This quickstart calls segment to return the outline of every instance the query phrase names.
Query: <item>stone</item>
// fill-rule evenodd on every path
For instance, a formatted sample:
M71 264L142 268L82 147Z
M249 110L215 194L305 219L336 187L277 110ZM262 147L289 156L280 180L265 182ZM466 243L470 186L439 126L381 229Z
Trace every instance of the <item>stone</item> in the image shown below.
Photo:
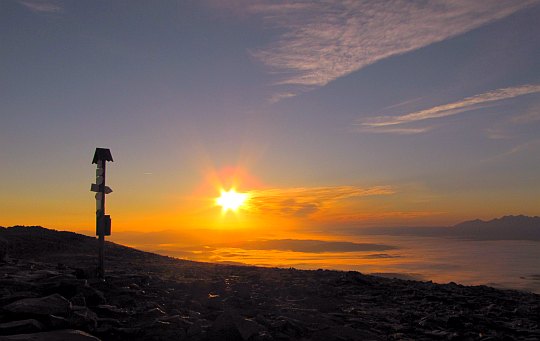
M50 329L67 329L71 326L67 318L59 316L53 315L48 315L43 319L47 325Z
M124 309L111 305L98 305L92 308L94 309L99 316L115 318L120 318L128 315L128 311Z
M0 281L0 287L5 288L12 288L18 291L33 291L37 289L37 286L34 284L24 280L12 278L1 278Z
M97 274L97 269L94 265L93 267L80 268L76 268L75 271L75 276L80 279L94 279L98 277Z
M38 321L34 319L25 319L27 320L22 320L3 323L0 324L0 335L5 335L27 333L34 333L43 330L43 325Z
M223 313L217 317L211 326L209 332L209 338L213 340L221 341L244 340L234 322L235 318L228 313Z
M89 334L79 330L67 329L65 330L61 330L45 332L12 335L8 336L0 336L0 341L99 341L101 340Z
M145 311L142 315L143 317L147 319L155 319L160 318L168 316L167 315L164 311L159 308L155 308Z
M79 286L78 294L80 294L85 297L86 304L90 307L94 307L100 305L105 304L107 301L103 292L88 285L80 287Z
M261 332L267 330L262 326L252 320L244 318L235 313L225 312L219 315L210 328L210 338L218 340L247 340Z
M96 313L86 307L74 307L73 311L70 317L69 316L69 321L70 325L76 328L85 330L89 330L91 331L96 329L97 325L97 321L98 317Z
M351 341L355 340L359 341L364 340L377 339L376 335L373 334L368 331L355 329L351 327L345 326L340 326L338 327L330 327L316 331L311 335L310 340L319 341L330 341L351 340Z
M78 279L65 276L61 275L50 278L47 278L39 282L40 290L42 293L47 295L50 294L57 293L67 298L71 298L79 292L81 288L87 285L87 281L83 279Z
M16 301L3 307L4 310L10 313L16 314L37 315L55 315L66 316L70 311L71 307L71 303L61 295L57 294L53 294L45 297L35 298L28 298Z
M81 294L76 294L78 295L72 296L70 300L73 305L82 306L86 306L86 301L85 297Z
M0 306L3 306L25 298L36 298L41 296L37 293L32 291L21 291L17 292L5 294L3 297L0 297Z
M200 321L195 321L187 330L187 336L190 337L196 336L201 334L203 331L202 326Z
M2 262L6 261L8 250L8 243L6 239L2 238L0 238L0 262Z

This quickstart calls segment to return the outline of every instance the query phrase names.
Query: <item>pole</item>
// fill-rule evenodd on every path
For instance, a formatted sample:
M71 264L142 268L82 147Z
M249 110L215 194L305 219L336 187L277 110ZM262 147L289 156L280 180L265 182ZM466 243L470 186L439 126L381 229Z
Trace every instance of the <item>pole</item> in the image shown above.
M90 191L96 192L96 233L98 236L98 258L97 277L103 279L105 274L104 261L105 236L111 234L111 217L105 214L105 195L113 191L105 185L106 171L106 162L113 161L113 159L109 149L105 148L96 148L92 162L92 164L97 164L96 175L96 183L91 185Z
M97 230L99 233L99 237L98 241L99 245L99 253L98 276L99 278L103 279L105 271L104 268L104 249L105 233L104 229L105 205L105 187L106 165L106 160L100 160L103 170L103 182L100 186L101 200L101 204L96 217Z

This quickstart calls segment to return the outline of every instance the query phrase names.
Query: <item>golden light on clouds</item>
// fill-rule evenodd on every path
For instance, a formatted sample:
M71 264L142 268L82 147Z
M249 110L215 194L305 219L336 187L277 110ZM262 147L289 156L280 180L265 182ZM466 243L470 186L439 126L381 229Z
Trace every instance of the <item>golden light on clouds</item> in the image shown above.
M328 211L340 206L340 202L348 199L372 196L389 195L394 194L394 190L389 186L376 186L367 188L356 186L322 186L320 187L276 188L253 190L249 192L250 196L250 203L249 210L253 213L268 215L270 214L300 218L310 216L322 210Z

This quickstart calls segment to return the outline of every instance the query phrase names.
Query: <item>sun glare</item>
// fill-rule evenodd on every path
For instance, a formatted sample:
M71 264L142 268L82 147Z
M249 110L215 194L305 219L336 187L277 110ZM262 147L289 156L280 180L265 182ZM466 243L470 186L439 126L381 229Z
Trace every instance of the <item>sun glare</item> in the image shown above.
M245 203L248 197L247 193L239 193L234 190L236 189L231 189L228 191L221 190L221 196L216 199L216 204L222 207L222 210L225 212L229 210L236 211Z

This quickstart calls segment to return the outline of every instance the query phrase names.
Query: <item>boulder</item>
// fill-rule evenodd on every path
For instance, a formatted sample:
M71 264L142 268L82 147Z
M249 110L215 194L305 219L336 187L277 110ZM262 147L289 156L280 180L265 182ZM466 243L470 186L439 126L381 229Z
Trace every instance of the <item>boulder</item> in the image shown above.
M366 330L360 330L347 326L334 326L322 329L315 332L311 335L310 339L316 341L324 341L355 340L359 341L364 340L370 340L377 339L377 335Z
M0 306L3 306L25 298L36 298L42 296L32 291L18 291L16 292L4 294L3 296L0 296Z
M103 293L99 290L92 287L93 286L85 285L87 286L82 286L78 288L78 294L84 296L86 304L90 307L93 307L104 304L106 303L106 299Z
M118 318L122 318L128 315L129 314L127 310L122 308L118 308L117 306L109 305L99 305L93 308L93 309L99 316L104 317Z
M61 295L69 299L74 296L79 292L82 291L85 286L87 286L87 281L83 279L69 278L62 276L57 276L39 282L40 290L44 295L48 295L56 293Z
M43 330L43 325L38 321L34 319L25 319L27 320L22 320L9 322L0 324L0 335L5 335L27 333L34 333Z
M11 278L0 278L0 287L4 288L8 288L19 291L32 291L36 290L37 286L34 284L27 281L21 279Z
M266 330L263 326L252 320L244 318L235 313L225 312L219 315L210 328L210 338L217 340L247 340Z
M72 314L69 319L70 325L75 328L92 331L96 329L97 325L97 321L98 317L96 313L86 307L80 306L75 306Z
M6 239L0 238L0 262L4 262L6 260L8 248L8 243Z
M69 341L99 341L101 340L87 333L78 330L69 329L65 330L60 330L47 332L43 332L27 334L21 334L6 336L0 336L0 341Z
M54 294L49 296L37 298L27 298L16 301L3 307L3 309L7 312L15 314L36 315L55 315L66 316L70 311L71 307L71 303L61 295L57 294Z
M168 322L156 320L151 323L147 324L143 329L143 339L151 341L156 340L182 340L186 338L186 333L184 329L177 326Z

